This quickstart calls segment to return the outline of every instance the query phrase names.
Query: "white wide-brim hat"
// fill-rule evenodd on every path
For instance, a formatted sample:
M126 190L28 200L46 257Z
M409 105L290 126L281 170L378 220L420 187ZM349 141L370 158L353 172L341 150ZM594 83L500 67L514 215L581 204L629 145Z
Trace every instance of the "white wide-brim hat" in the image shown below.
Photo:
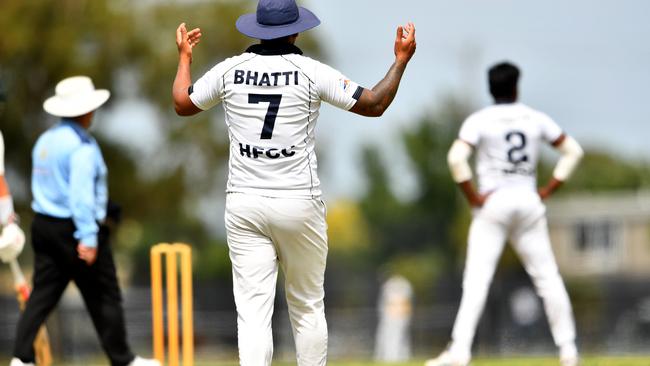
M43 109L50 114L59 117L76 117L84 115L99 108L110 98L110 91L101 89L96 90L91 79L85 76L76 76L64 79L57 84L55 90L55 95L47 99L43 104Z

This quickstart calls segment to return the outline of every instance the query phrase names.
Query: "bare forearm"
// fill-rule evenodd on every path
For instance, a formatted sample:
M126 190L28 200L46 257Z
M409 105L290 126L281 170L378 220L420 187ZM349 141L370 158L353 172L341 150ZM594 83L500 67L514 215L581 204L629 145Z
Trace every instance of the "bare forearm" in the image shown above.
M372 90L376 95L379 100L379 108L386 110L390 105L394 99L397 93L401 79L406 68L406 63L397 61L396 60L390 68L386 75Z
M542 199L546 199L548 198L557 190L563 185L562 181L554 177L553 176L545 187L539 189L538 193Z
M176 76L174 82L174 91L179 90L185 88L185 89L190 86L192 82L191 77L191 68L190 70L191 61L188 57L180 56Z
M479 196L472 184L471 180L469 180L464 182L458 183L458 185L468 202L471 206L476 206L478 201L479 201Z
M466 198L470 206L477 208L483 207L485 203L488 198L493 192L481 193L477 192L474 187L471 180L463 182L459 183L458 184Z
M365 90L360 99L351 110L352 112L366 116L376 117L382 115L392 103L396 95L403 75L406 68L407 62L396 60L392 65L383 79L370 90Z
M173 85L173 96L176 112L181 115L189 95L188 90L192 83L190 67L191 61L189 57L180 56L177 71Z

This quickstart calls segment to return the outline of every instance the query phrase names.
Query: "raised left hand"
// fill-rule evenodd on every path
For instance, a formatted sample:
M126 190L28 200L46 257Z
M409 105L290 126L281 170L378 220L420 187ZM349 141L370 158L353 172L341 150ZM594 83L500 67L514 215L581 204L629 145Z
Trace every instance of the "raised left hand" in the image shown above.
M179 53L178 55L188 57L191 61L193 48L199 43L202 35L200 28L196 28L188 32L185 23L181 23L176 31L176 42Z

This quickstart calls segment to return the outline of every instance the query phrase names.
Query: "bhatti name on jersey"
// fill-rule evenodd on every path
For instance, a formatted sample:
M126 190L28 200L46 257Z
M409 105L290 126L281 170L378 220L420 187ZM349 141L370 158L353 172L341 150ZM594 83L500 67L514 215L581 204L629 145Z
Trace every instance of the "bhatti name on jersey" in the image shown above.
M270 159L278 159L282 157L290 157L296 155L296 152L292 150L296 147L292 146L289 148L280 149L278 148L265 148L239 143L240 151L241 156L245 156L249 158L257 159L261 157L266 157Z
M258 86L280 86L299 85L299 72L297 71L274 72L270 73L247 70L235 70L234 75L234 84L242 84Z

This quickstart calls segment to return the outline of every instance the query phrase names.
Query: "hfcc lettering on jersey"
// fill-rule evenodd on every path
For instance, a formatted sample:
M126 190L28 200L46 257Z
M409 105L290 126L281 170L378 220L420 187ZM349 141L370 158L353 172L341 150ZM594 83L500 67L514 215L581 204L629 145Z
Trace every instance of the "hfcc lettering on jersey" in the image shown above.
M502 171L503 173L508 175L513 174L529 176L535 176L536 174L536 169L533 168L528 166L523 166L519 164L517 164L510 168L504 169Z
M298 71L273 72L271 73L261 72L255 71L235 70L234 75L234 84L242 84L258 86L282 86L299 85L299 75Z
M239 142L241 156L245 156L249 158L257 159L263 157L271 159L277 159L283 157L291 157L297 153L292 150L296 147L292 146L289 148L282 149L274 148L265 148L249 145L245 145Z

